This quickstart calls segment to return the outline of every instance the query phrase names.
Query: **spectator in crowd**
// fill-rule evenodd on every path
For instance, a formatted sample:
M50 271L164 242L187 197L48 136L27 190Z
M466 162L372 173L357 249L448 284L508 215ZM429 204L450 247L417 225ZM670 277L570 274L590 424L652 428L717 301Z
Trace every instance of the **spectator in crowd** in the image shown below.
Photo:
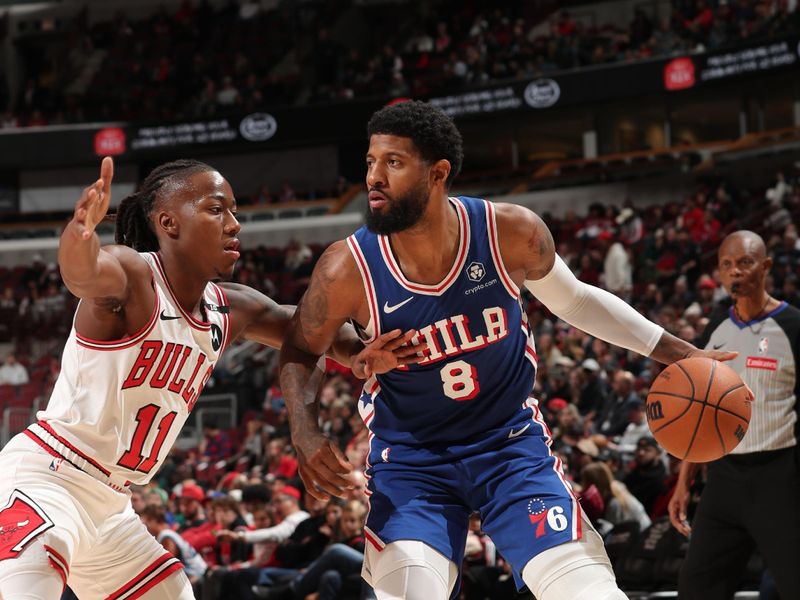
M645 403L641 398L637 397L630 400L626 403L628 418L628 424L616 443L616 448L622 455L625 461L634 458L638 442L642 438L648 436L650 432L646 417ZM694 339L686 340L693 343Z
M148 530L165 549L181 561L187 576L194 587L200 582L207 569L206 563L194 548L176 532L170 529L166 520L165 511L162 507L152 506L144 506L140 513L140 518Z
M634 521L638 523L641 532L651 525L651 520L642 504L633 493L631 493L623 483L615 479L609 467L604 462L594 461L584 467L581 472L581 485L585 489L592 485L597 488L604 502L603 520L607 521L612 527L626 521Z
M279 546L290 538L300 524L312 516L300 507L301 492L296 487L285 485L278 492L273 494L272 503L278 523L265 529L250 530L240 529L236 531L222 529L217 534L221 540L231 539L252 544L267 542L276 542ZM296 574L296 569L288 566L276 567L257 569L244 569L236 573L237 589L247 598L250 594L250 586L255 583L261 585L270 586L285 578ZM319 528L320 522L314 525Z
M204 490L196 484L191 482L187 482L182 484L178 497L178 512L180 525L177 531L180 533L188 529L197 527L207 522L205 511L203 505L206 495Z
M599 411L596 418L596 431L607 437L612 438L622 435L628 427L630 412L633 404L642 401L634 389L635 377L630 371L617 371L613 380L613 391Z
M15 353L8 353L2 366L0 366L0 385L7 385L20 386L29 382L29 375L27 370L24 365L17 361Z
M610 390L607 383L603 380L599 363L593 358L586 358L581 364L581 369L583 380L583 384L580 390L578 405L581 414L585 416L590 420L594 419L597 413L606 403L610 395Z
M639 439L636 445L635 460L635 466L623 480L628 488L643 504L648 514L652 512L656 499L666 491L667 472L662 457L662 450L653 436L648 435Z
M337 600L347 577L359 577L363 562L364 540L363 529L367 511L365 506L361 501L354 500L348 502L342 511L335 543L326 549L324 553L299 575L289 582L272 588L261 586L254 586L253 593L256 598L266 598L272 600L300 600L312 598L314 600ZM357 583L360 588L362 584L358 579Z
M627 251L619 239L612 232L604 231L598 237L608 249L605 253L603 275L605 289L628 301L633 286L632 277L632 267Z
M200 456L200 460L213 464L232 456L233 452L233 443L228 432L222 430L214 419L206 419L203 424L203 437L198 448L198 452Z

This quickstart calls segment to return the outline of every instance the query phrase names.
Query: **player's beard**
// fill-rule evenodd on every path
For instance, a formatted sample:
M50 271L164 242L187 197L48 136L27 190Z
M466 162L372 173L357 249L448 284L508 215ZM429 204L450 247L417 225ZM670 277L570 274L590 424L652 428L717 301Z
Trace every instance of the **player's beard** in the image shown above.
M419 222L426 209L429 199L429 192L425 181L421 181L418 185L399 197L392 197L382 192L388 201L382 212L371 210L368 204L366 211L365 222L368 230L378 235L387 235L407 230Z

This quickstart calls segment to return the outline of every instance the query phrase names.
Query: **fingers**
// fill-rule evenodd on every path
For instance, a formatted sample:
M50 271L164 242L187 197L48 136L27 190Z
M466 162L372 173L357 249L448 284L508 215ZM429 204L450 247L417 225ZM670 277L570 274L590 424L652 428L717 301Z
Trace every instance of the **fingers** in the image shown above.
M304 486L308 494L318 500L327 502L330 498L330 496L322 491L319 487L317 487L312 476L306 473L306 467L301 467L298 471Z
M107 195L110 194L110 188L114 172L114 168L113 159L110 157L105 157L101 164L101 176L100 178L103 183L102 189L103 193Z
M301 473L301 477L306 488L316 499L327 500L327 494L345 498L347 490L352 489L353 485L348 476L353 468L338 448L333 444L329 442L317 451L305 464Z
M418 333L413 329L408 331L404 334L402 334L402 330L398 328L390 331L381 335L369 345L376 349L382 349L388 351L394 351L408 343Z
M729 361L734 359L738 356L738 352L709 351L709 356L714 359L723 362Z
M668 510L671 524L684 536L688 537L691 531L686 514L686 503L678 500L669 503Z
M400 348L393 353L398 357L403 358L418 354L423 352L427 348L427 344L422 343L411 346L408 346ZM422 358L421 356L418 358Z
M751 402L755 400L755 395L751 388L745 383L744 382L745 387L747 390L749 397L749 401Z

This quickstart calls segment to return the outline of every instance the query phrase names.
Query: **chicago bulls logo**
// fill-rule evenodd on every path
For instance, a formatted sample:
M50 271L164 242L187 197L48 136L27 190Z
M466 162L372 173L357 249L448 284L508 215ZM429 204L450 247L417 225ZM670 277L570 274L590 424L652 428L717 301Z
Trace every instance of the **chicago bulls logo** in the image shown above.
M5 559L14 558L21 552L28 543L32 541L41 533L54 526L51 520L37 504L22 492L14 489L6 506L0 510L0 561Z

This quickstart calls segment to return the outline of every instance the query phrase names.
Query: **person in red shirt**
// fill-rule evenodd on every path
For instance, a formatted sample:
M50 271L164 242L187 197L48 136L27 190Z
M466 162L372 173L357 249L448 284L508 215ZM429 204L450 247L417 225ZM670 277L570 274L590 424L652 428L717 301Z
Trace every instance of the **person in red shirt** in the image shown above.
M295 477L298 467L297 459L286 452L286 441L280 437L269 442L268 447L268 473L276 477L281 477L290 480Z

